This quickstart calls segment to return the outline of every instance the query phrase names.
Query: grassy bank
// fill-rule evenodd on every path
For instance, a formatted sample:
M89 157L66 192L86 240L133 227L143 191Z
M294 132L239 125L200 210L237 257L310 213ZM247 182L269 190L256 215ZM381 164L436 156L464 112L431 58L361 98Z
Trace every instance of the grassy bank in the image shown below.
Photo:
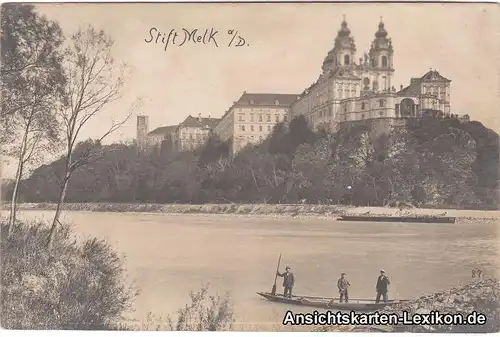
M396 208L372 207L358 207L338 205L292 204L205 204L201 205L185 204L142 204L136 203L132 204L122 203L67 203L62 206L62 210L75 211L108 212L131 212L175 214L215 214L264 215L303 216L323 216L335 218L344 215L396 216L402 214L400 209ZM466 219L500 219L500 211L462 210L413 208L403 210L405 216L436 216L443 215ZM48 203L20 203L18 209L23 210L56 210L56 204ZM10 205L3 203L0 208L6 211Z

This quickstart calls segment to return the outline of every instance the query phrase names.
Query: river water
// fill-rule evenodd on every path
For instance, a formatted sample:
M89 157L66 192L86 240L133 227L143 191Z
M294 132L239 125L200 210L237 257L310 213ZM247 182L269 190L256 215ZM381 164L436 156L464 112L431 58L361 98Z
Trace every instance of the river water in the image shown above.
M473 269L481 269L484 274L493 276L496 272L499 258L498 233L499 225L490 223L445 224L354 223L322 219L272 218L244 216L192 215L174 215L130 213L63 212L62 220L71 224L79 236L95 236L107 239L120 253L125 254L129 280L141 291L130 317L137 321L144 321L148 312L161 316L176 314L176 310L189 302L189 292L198 290L208 282L210 292L230 293L234 306L236 323L241 323L240 328L263 330L270 326L279 325L288 306L269 302L256 295L256 291L270 291L273 284L278 256L282 253L281 271L289 264L296 277L295 294L337 297L336 282L341 272L346 272L351 283L350 298L374 298L375 284L381 268L385 269L391 280L390 298L409 299L462 284L470 280ZM29 218L50 219L54 212L23 211L20 217ZM278 278L278 292L282 289ZM305 310L299 307L295 311Z

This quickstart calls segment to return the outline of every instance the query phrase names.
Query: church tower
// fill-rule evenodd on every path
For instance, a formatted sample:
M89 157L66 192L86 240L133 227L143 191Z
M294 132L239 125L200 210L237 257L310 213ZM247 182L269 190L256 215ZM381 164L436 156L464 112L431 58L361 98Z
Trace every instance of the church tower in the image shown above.
M137 141L138 151L142 151L146 150L147 146L148 123L148 116L143 115L139 115L138 117L137 115L137 130L136 128L137 136Z
M350 34L350 30L347 25L347 23L344 16L340 29L335 40L334 48L329 52L323 63L322 69L324 73L337 68L341 66L349 66L353 64L355 59L356 47L354 42L354 38Z
M394 73L393 62L393 48L391 39L389 38L381 17L380 22L369 52L370 66L372 73L374 73L376 79L372 83L372 90L375 92L385 92L390 90L391 86L391 79Z

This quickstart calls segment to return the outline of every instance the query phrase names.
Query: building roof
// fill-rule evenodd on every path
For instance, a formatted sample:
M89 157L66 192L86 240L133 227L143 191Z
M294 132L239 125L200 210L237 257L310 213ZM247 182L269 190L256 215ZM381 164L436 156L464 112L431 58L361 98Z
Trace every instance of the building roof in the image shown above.
M219 123L221 119L219 118L215 118L207 117L209 118L201 117L196 118L190 115L184 120L184 121L179 124L179 126L192 127L202 127L202 128L206 127L213 128Z
M398 96L417 97L421 94L421 80L419 79L412 79L410 85L404 88L398 92L397 93Z
M438 82L436 81L445 82L450 82L452 81L439 74L439 72L435 70L431 70L428 72L423 76L421 78L422 81L429 81Z
M452 82L448 79L439 74L439 72L435 70L431 70L420 78L411 78L410 85L397 92L397 95L401 96L414 97L421 95L421 82Z
M293 102L297 100L299 94L285 94L263 93L250 93L244 92L240 98L237 102L235 102L234 106L260 105L269 106L290 106Z
M167 126L159 127L153 130L146 135L166 135L171 133L176 130L177 125L170 125L172 126Z

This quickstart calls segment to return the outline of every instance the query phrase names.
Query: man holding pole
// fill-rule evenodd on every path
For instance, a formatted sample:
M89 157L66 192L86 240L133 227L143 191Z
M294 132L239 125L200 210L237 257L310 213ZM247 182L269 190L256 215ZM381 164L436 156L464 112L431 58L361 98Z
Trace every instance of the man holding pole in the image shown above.
M294 275L291 271L291 267L287 266L284 273L279 273L279 271L277 271L277 275L284 278L283 282L284 292L284 297L292 298L292 291L294 284Z

